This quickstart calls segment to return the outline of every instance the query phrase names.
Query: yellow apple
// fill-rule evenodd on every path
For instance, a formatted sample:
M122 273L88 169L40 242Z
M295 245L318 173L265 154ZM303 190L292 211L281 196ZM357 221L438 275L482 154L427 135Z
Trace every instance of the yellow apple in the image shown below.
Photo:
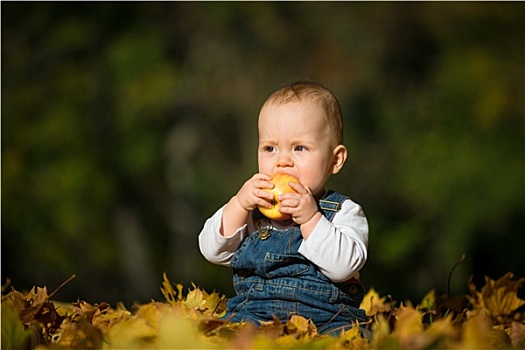
M268 218L272 220L278 221L285 220L290 218L290 214L284 214L279 211L280 206L280 202L278 198L280 194L291 192L295 192L289 185L290 181L298 183L300 182L293 176L288 174L281 173L273 175L271 182L275 185L273 189L266 189L266 191L272 193L274 197L273 201L271 201L272 207L268 209L260 206L258 206L259 211Z

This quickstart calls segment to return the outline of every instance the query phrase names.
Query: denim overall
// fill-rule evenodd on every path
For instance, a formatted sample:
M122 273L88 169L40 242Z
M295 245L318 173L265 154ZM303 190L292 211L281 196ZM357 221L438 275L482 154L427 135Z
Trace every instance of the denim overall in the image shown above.
M273 321L274 315L284 322L295 314L300 315L313 321L319 333L326 333L350 328L353 321L365 322L366 318L365 311L358 308L364 296L364 289L361 283L356 279L343 283L332 283L315 265L298 252L299 247L303 240L299 227L295 226L284 230L278 230L270 226L260 226L262 215L256 209L253 214L258 231L248 236L234 255L230 263L233 270L233 279L236 296L228 300L226 314L223 318L236 322L245 321L260 325L260 321ZM331 190L318 204L319 209L330 222L340 208L342 202L348 198Z

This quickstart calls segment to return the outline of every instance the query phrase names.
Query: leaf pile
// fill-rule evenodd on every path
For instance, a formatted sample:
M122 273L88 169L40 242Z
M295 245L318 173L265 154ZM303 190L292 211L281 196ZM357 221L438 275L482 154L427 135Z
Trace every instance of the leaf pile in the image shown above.
M299 348L320 349L492 349L525 349L525 328L524 301L518 297L518 291L525 282L525 278L514 279L510 272L496 281L486 277L485 284L479 291L469 279L469 294L454 297L438 296L432 291L425 295L419 305L414 306L408 301L397 306L395 301L380 295L373 289L369 290L361 305L368 315L368 323L357 325L335 337L319 334L314 324L306 318L296 315L284 323L276 319L257 328L248 323L230 323L219 318L225 311L226 298L215 292L210 294L193 284L185 296L182 284L172 285L165 274L161 290L166 301L155 301L135 306L133 312L129 311L122 305L112 308L108 303L92 304L82 301L70 304L51 301L46 288L34 287L27 295L13 289L2 297L2 349L127 349L138 348L161 349L169 348L182 349L295 349Z

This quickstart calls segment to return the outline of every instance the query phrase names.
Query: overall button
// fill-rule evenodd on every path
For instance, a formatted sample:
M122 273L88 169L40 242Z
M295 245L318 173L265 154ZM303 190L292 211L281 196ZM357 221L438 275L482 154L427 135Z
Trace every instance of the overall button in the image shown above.
M266 226L265 226L258 228L258 237L262 240L266 240L270 235L270 227Z
M358 293L358 287L356 285L353 285L349 286L348 290L349 294L354 295Z

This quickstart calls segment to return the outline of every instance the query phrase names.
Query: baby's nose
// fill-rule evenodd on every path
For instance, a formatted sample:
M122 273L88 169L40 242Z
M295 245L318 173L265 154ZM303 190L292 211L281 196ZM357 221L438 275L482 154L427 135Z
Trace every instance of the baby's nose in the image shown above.
M277 166L282 167L286 167L293 166L293 161L288 152L280 152L278 158Z

